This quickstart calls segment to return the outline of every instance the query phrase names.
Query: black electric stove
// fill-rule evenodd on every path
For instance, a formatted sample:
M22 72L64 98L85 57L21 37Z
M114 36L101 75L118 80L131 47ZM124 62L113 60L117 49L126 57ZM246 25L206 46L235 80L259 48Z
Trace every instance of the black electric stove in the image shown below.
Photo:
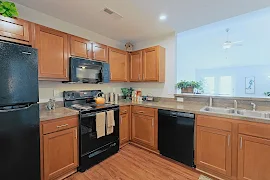
M119 151L119 105L112 104L96 105L94 99L97 94L101 92L100 90L87 90L83 91L65 91L63 95L64 95L64 106L77 110L79 110L79 135L79 166L78 170L82 172L95 165ZM114 117L115 121L114 132L110 134L97 139L96 124L96 114L100 112L105 112L110 110L114 110Z

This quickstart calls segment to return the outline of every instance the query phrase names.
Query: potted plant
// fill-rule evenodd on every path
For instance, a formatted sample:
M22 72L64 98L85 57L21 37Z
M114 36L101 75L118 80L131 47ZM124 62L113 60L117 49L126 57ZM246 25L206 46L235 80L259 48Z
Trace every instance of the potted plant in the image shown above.
M127 100L130 100L132 95L132 91L134 91L134 89L130 87L131 88L121 88L122 94L123 94L123 98Z
M18 15L18 11L15 4L12 2L4 1L0 1L0 14L5 17L9 17L11 18L18 17L19 13Z
M180 82L176 84L176 87L179 89L181 89L181 93L194 93L194 89L201 90L201 91L203 90L202 85L203 85L202 81L189 81L181 80Z

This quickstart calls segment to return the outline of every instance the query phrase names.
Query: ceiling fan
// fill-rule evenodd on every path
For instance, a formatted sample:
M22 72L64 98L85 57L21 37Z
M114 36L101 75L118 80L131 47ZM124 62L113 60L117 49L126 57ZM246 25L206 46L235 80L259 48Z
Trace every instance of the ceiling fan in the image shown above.
M232 48L234 46L242 46L243 45L242 42L244 41L235 41L233 42L229 40L229 33L230 29L228 27L226 30L227 36L227 40L224 42L222 47L224 47L222 48L226 50Z

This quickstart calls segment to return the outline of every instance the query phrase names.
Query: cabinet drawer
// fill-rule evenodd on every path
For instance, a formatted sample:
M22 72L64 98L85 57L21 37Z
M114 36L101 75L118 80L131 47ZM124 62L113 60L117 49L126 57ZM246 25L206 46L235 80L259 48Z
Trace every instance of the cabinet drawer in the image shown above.
M270 139L270 125L264 124L252 124L254 123L250 124L248 123L246 124L239 124L238 129L239 127L239 132L240 134L244 134L253 136L265 138Z
M209 116L202 115L198 115L196 121L197 121L197 125L200 126L208 127L218 129L227 131L231 131L232 130L232 126L231 122L228 121L228 119L219 117Z
M155 109L151 108L149 108L138 106L133 106L132 108L132 112L138 114L149 116L155 116L155 111L156 113Z
M130 106L121 106L120 109L120 114L125 114L129 112Z
M54 121L49 122L42 125L43 130L43 134L46 134L67 129L78 126L78 117L76 116L72 116L70 117L57 119Z

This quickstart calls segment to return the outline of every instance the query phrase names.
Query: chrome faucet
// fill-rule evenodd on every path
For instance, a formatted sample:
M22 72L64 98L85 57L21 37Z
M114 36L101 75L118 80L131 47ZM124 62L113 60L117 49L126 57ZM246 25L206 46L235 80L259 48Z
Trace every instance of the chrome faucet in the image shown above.
M251 103L253 112L254 111L256 111L256 104L252 102Z
M209 105L211 108L213 104L213 100L212 97L210 97L209 101Z
M237 109L238 108L237 101L238 100L234 100L234 109Z

